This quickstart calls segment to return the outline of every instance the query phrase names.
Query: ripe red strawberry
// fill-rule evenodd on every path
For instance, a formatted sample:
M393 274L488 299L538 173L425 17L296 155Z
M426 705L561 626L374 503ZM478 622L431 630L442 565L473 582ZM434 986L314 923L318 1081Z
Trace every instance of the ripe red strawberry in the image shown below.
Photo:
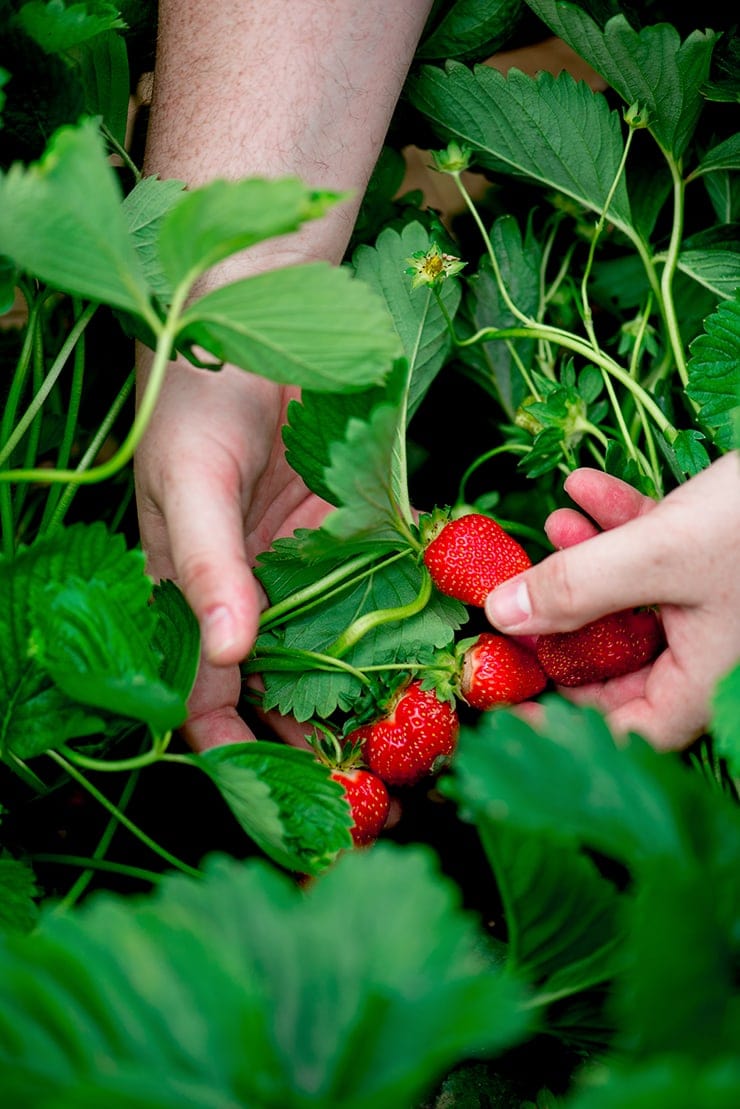
M575 631L540 635L537 644L537 657L544 671L559 685L573 687L617 677L637 670L655 657L663 643L662 629L655 611L651 609L620 611L590 623Z
M354 824L349 831L356 846L365 846L373 843L382 830L387 820L390 806L390 797L385 784L379 777L367 770L357 767L353 767L346 769L338 768L332 771L331 777L343 786L349 803Z
M482 710L488 710L498 705L519 703L534 697L543 691L547 683L547 678L534 653L509 637L490 633L481 633L473 645L464 650L460 683L460 692L469 705Z
M398 695L384 716L355 730L348 738L349 743L362 743L363 756L368 767L390 786L408 786L414 784L433 771L438 761L449 757L455 749L459 730L459 720L454 704L439 699L434 689L423 690L420 681L412 681Z
M448 521L425 548L423 560L437 588L443 593L471 605L483 606L488 593L505 580L529 568L532 562L525 550L496 521L482 514L472 513Z

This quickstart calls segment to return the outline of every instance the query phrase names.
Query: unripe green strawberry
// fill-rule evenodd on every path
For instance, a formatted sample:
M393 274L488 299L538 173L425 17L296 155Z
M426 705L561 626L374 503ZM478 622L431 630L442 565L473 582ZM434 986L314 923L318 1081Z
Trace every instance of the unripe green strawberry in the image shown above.
M510 637L489 633L482 633L473 645L464 651L459 691L467 703L476 708L486 710L505 704L515 704L535 697L545 689L547 678L534 653Z
M495 521L484 514L472 513L448 521L424 549L423 560L438 591L468 604L482 607L488 594L500 583L531 567L531 560L524 548Z
M355 730L347 738L352 744L361 743L363 756L368 767L390 786L410 786L434 771L439 762L451 756L456 746L459 729L459 720L455 706L449 701L440 699L433 689L424 690L420 681L413 681L397 695L384 716Z
M346 769L338 768L332 771L331 777L343 786L350 808L354 823L350 831L355 846L366 846L374 842L384 827L389 814L390 798L385 784L379 777L367 770L357 767L351 767Z
M630 609L611 614L570 632L545 634L537 638L537 657L543 669L553 681L562 686L574 687L617 677L638 670L656 656L664 642L661 626L655 610L650 609Z

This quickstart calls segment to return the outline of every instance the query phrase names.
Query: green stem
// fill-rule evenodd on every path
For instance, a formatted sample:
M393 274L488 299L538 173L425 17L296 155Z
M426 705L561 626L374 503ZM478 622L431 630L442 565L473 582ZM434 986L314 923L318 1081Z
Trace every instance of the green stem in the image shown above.
M85 868L59 904L59 908L66 909L72 907L79 899L83 895L94 875L95 869L104 866L104 857L109 847L118 826L118 821L115 817L111 816L93 854L92 858L86 862ZM129 777L119 798L118 807L121 811L125 811L132 795L139 775L134 771Z
M26 295L28 317L23 342L13 375L0 422L0 444L4 447L12 432L18 408L24 389L35 345L35 337L39 322L39 317L43 301L43 295L33 299ZM10 487L0 482L0 522L2 534L3 551L7 557L12 557L15 549L15 512Z
M486 228L461 176L460 171L452 174L462 198L477 226L486 247L500 295L512 315L526 325L533 323L530 317L520 311L511 298L503 278L492 242Z
M459 482L456 503L461 504L467 503L466 492L467 483L477 469L492 458L504 452L523 454L529 453L530 447L524 444L502 444L486 452L473 461L464 472Z
M78 317L53 362L43 383L0 451L0 466L4 465L37 416L52 390L78 341L99 306L91 303Z
M685 187L679 167L672 157L667 157L673 182L674 204L674 215L670 241L660 281L662 304L671 347L681 381L684 387L688 384L688 375L683 345L680 334L673 295L673 282L676 270L683 232Z
M77 472L85 471L97 455L110 432L134 387L136 374L132 371L116 397L109 411L79 462ZM79 484L70 483L62 494L48 523L47 530L51 531L62 522L71 503L79 488Z
M272 646L264 649L255 649L246 661L241 664L241 674L260 673L269 671L304 672L313 669L326 671L341 670L353 676L365 686L370 684L364 673L337 657L301 649Z
M30 856L31 862L41 862L72 866L85 867L86 875L89 871L102 870L146 881L152 884L157 884L162 881L163 875L157 872L138 867L99 858L74 855L47 853L38 853ZM67 900L68 894L51 910L56 913L65 910L69 907Z
M142 173L136 164L132 159L128 151L116 138L105 123L101 123L100 128L101 132L104 136L114 152L119 156L124 164L132 174L137 184L142 180Z
M155 743L151 748L140 755L120 760L104 760L91 758L64 746L58 748L68 759L81 768L96 772L127 772L136 771L160 761L167 748L172 733L167 733L163 739Z
M370 631L384 624L403 621L422 611L428 603L432 593L432 581L427 571L423 567L421 584L418 594L412 601L404 605L375 610L359 617L326 649L326 653L339 659L345 654Z
M158 340L150 374L131 427L126 438L114 455L104 463L90 469L80 470L61 469L57 470L32 469L0 472L0 480L87 484L98 483L111 477L130 461L147 427L161 390L181 320L181 314L190 286L184 282L176 291L166 320L162 326L157 320Z
M202 878L201 872L178 858L165 849L149 836L131 820L78 770L73 763L66 759L54 750L48 750L46 754L117 819L117 821L156 854L173 867L192 877Z
M264 610L259 618L259 629L264 631L280 623L285 619L304 612L344 588L349 588L368 574L391 564L409 552L395 552L388 560L377 563L378 555L376 550L356 556L342 564L319 580L294 593Z
M85 353L85 337L83 332L75 348L73 369L62 440L57 453L56 468L63 468L68 466L77 432L79 416L82 400L86 364ZM39 528L39 535L43 535L51 522L62 491L60 485L49 486L47 498Z
M572 333L547 325L540 324L525 328L483 328L467 339L458 341L458 346L462 347L493 338L501 339L514 338L540 338L552 341L579 354L587 360L604 369L613 377L626 387L635 398L639 399L665 437L671 442L676 438L677 431L653 399L638 382L634 381L631 375L600 350L595 350Z

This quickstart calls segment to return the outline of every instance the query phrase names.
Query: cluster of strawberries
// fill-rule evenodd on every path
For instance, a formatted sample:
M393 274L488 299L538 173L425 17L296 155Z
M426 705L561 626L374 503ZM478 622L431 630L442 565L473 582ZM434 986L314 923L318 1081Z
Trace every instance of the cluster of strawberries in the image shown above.
M396 691L380 717L353 730L346 740L363 764L334 769L333 776L344 785L355 823L351 831L355 845L366 845L375 839L387 820L390 799L387 787L412 786L445 762L455 749L459 727L457 699L481 711L534 699L550 684L573 687L602 681L635 671L655 657L664 642L659 617L653 608L616 612L572 632L542 635L531 641L486 632L459 644L451 663L451 696L441 698L438 687L426 688L424 680L415 678ZM467 604L482 607L488 594L498 585L531 566L531 560L520 544L489 516L473 513L432 525L422 557L437 590Z

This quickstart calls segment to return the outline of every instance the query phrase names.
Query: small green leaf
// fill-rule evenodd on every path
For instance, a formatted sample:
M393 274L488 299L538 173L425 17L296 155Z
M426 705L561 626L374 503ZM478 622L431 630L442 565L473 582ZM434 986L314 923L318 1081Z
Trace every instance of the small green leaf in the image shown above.
M671 445L676 461L682 472L688 476L693 476L710 465L711 459L701 441L706 438L703 433L695 429L680 431Z
M430 27L417 48L416 57L420 59L438 59L481 60L487 58L507 43L514 33L523 8L522 0L459 0L443 8L442 17L436 25Z
M212 779L244 830L273 861L291 871L317 875L332 862L341 850L351 847L349 808L341 785L330 778L328 768L319 763L311 752L268 741L259 741L211 748L191 760Z
M722 450L730 450L735 444L734 415L740 404L740 300L724 300L705 321L705 331L695 339L690 348L691 356L688 365L689 381L686 392L700 407L699 418L703 424L714 432L715 441Z
M715 691L713 703L712 733L716 740L717 753L726 760L731 774L736 778L740 778L740 665L732 670L720 680Z
M709 149L692 171L689 177L690 180L702 175L719 171L740 169L740 134L736 133Z
M348 270L320 262L271 271L225 286L195 301L183 315L180 343L200 345L216 357L278 382L316 391L354 392L380 382L400 352L400 345L385 308L362 282L352 280Z
M740 287L740 253L733 250L713 249L715 250L686 250L681 252L678 259L678 267L696 281L710 290L721 298L733 298Z
M19 270L29 273L63 291L140 314L149 314L149 290L122 215L120 190L95 123L87 120L78 127L64 127L55 133L41 161L29 167L14 165L0 180L0 243Z
M217 180L184 194L162 221L157 244L160 263L169 282L174 288L184 281L190 284L203 272L230 255L262 241L294 231L306 220L319 217L342 197L337 193L315 193L294 177L275 180L248 178L240 181Z
M16 21L26 34L31 38L47 53L63 53L88 42L96 36L107 31L126 29L126 25L115 5L101 0L97 0L93 3L67 3L63 0L27 0L20 8L16 16Z
M0 932L30 932L37 922L38 916L38 907L35 899L39 894L34 873L27 864L2 853L0 857Z
M151 289L166 303L171 301L172 289L163 272L157 250L157 242L162 221L166 215L182 196L185 186L184 182L174 179L161 180L153 176L148 176L139 181L123 200L122 210L145 277Z
M84 91L86 112L92 116L99 116L108 131L121 146L125 146L129 111L131 79L129 70L126 40L117 32L111 31L97 36L82 46L77 53L77 63Z

